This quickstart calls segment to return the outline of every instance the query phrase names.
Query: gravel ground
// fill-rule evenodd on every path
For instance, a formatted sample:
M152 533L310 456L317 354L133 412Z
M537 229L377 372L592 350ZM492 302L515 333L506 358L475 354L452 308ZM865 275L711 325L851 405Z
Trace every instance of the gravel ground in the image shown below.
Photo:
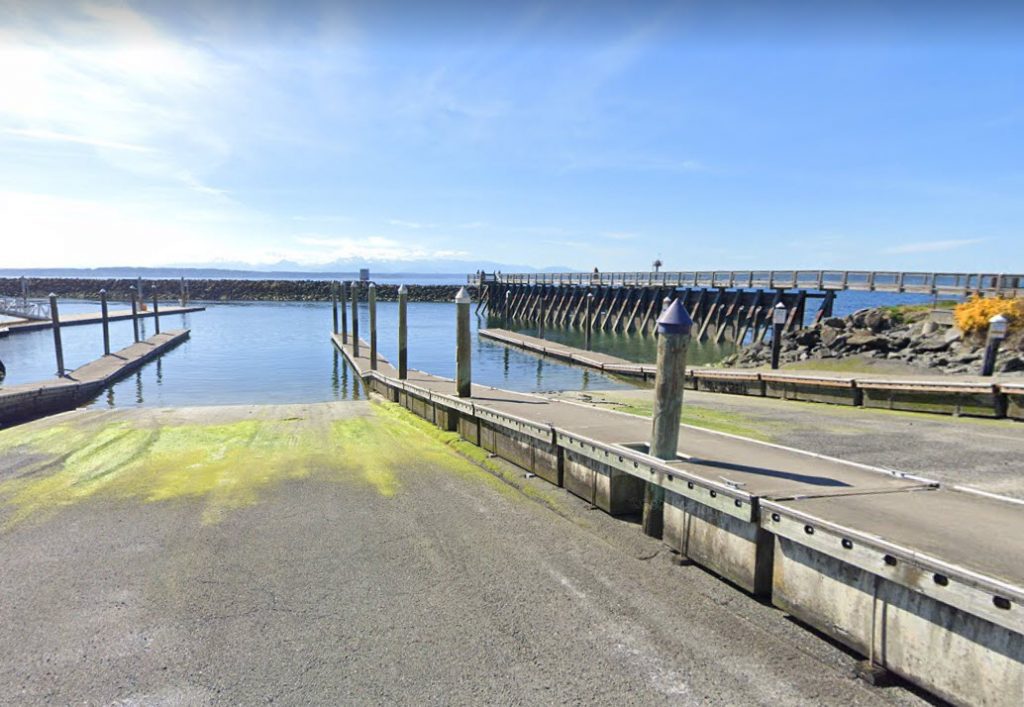
M416 424L394 416L382 420L369 402L273 408L207 408L184 415L210 439L240 418L268 415L295 425L372 417L374 425L398 426L395 456L379 450L376 466L352 472L341 455L319 473L287 476L261 485L210 515L211 495L255 472L223 465L222 453L189 469L202 475L204 463L220 463L217 488L205 494L183 493L161 500L100 491L40 508L27 517L0 506L0 627L0 691L6 704L252 704L587 704L836 705L923 704L922 698L904 687L873 688L851 677L855 657L695 566L677 566L659 542L641 536L635 524L614 520L550 485L515 472L527 495L460 458ZM0 452L0 499L13 499L24 485L49 480L75 461L52 435L46 453ZM117 413L90 412L34 423L36 431L52 424L103 426L108 419L155 429L179 413L138 408ZM397 447L410 444L423 453L414 463ZM136 488L128 477L120 488Z
M1024 425L1020 422L870 409L815 403L686 391L683 404L709 414L709 427L742 434L744 430L775 443L871 465L914 473L945 483L962 485L1024 499ZM644 389L627 391L588 391L584 393L564 393L557 396L598 405L649 413L654 391Z

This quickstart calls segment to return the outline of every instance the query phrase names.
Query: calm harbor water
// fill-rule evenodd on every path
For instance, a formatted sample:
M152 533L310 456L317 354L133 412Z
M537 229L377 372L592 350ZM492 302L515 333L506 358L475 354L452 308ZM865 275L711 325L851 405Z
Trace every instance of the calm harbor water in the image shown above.
M332 309L329 303L209 303L205 312L161 317L162 329L191 328L191 339L110 388L93 404L103 406L164 406L311 402L362 398L365 392L329 342ZM607 389L632 387L634 383L549 360L476 338L473 365L475 382L520 391ZM450 303L410 303L409 366L447 377L454 377L454 306ZM53 378L55 369L52 332L45 330L0 338L0 356L9 371L4 386ZM66 369L71 370L100 356L103 348L99 324L63 328ZM594 332L593 348L632 360L654 361L655 337ZM835 312L841 316L866 306L930 301L928 297L841 293ZM378 302L379 348L382 355L393 361L397 359L397 304ZM732 351L731 345L693 344L690 353L691 365L717 361ZM118 350L133 342L130 320L110 324L112 349ZM547 338L583 346L581 330L546 329ZM62 313L98 312L98 302L61 302ZM368 335L368 311L364 302L360 312L362 338ZM153 334L153 321L141 320L144 336ZM473 317L472 327L487 326L486 318ZM111 303L111 309L123 309L124 304ZM532 334L537 330L528 326L521 331ZM500 320L492 318L491 325L501 326Z
M165 406L309 402L355 399L365 396L357 381L328 340L332 319L330 303L210 303L205 312L161 317L161 329L191 328L191 339L114 385L94 403L101 406ZM474 382L526 392L569 389L624 388L631 384L593 372L543 359L478 338L473 353ZM409 366L447 377L454 377L454 305L446 303L410 303L409 308ZM4 385L38 381L55 376L52 331L45 330L0 338L0 356L9 370ZM70 370L102 355L101 326L87 325L62 329L66 367ZM383 357L397 361L397 304L380 302L378 306L379 349ZM133 341L131 321L111 323L111 348L117 351ZM62 312L98 311L98 303L62 303ZM368 339L368 311L364 302L360 312L360 334ZM153 321L141 320L145 336L153 333ZM480 320L472 318L474 333Z

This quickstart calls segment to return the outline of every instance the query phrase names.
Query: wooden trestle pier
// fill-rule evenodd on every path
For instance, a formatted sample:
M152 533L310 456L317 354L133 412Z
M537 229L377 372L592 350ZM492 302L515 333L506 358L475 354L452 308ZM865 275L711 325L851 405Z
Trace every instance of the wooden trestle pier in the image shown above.
M772 313L777 304L785 305L787 332L808 324L808 313L813 310L812 323L832 315L836 292L846 290L925 294L962 297L970 294L1024 296L1024 275L841 271L649 272L493 274L479 273L469 279L479 287L478 311L485 309L493 318L563 327L587 327L586 300L592 294L590 327L596 331L652 333L666 298L681 298L695 323L695 336L702 341L763 341L772 326Z

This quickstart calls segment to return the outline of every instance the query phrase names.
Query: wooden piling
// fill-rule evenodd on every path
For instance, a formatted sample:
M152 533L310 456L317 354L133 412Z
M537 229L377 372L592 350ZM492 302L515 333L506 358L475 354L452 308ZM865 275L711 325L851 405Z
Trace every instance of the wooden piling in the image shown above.
M540 290L538 316L538 338L544 339L545 313L545 288L542 286Z
M685 381L686 356L691 334L692 322L685 308L677 298L663 313L658 320L657 368L652 426L652 435L649 454L662 460L673 460L677 457L679 429ZM648 482L645 486L643 510L643 532L652 537L662 537L663 523L664 487Z
M587 292L586 297L584 320L585 342L585 348L587 351L591 350L592 340L593 318L593 304L594 296L592 292Z
M471 397L471 349L470 316L469 308L471 299L463 286L458 293L455 299L457 312L456 380L458 397L463 398Z
M155 334L160 334L159 310L157 289L154 286L152 299L153 307L153 314Z
M105 289L100 289L101 319L104 355L110 355L109 317L107 297L107 293Z
M377 370L377 330L376 307L376 284L371 282L368 287L369 324L370 326L370 364L371 370Z
M332 302L333 326L332 331L335 335L339 333L339 322L338 299L338 291L336 283L332 281L330 286Z
M352 346L354 356L358 357L360 348L359 333L358 305L359 289L359 283L355 281L350 282L351 292L352 328Z
M134 286L129 287L131 298L132 316L133 336L136 343L140 341L138 311L138 289Z
M341 329L342 343L348 343L348 324L347 305L348 297L347 286L345 282L337 282L338 292L338 296L340 303Z
M49 295L50 309L53 333L58 377L64 377L65 373L59 313L57 297L52 291Z
M407 341L408 337L407 306L407 288L404 283L398 290L398 324L399 328L398 333L398 375L400 380L407 379L408 361ZM506 307L508 300L506 295Z

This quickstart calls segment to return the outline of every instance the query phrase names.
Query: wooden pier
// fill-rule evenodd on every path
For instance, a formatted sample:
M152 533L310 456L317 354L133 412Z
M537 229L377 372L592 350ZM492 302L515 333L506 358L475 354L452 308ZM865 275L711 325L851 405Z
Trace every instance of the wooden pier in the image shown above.
M414 370L402 381L393 367L381 358L373 371L363 347L360 355L334 334L333 343L373 391L436 424L615 515L636 513L641 508L644 484L657 484L665 490L665 543L684 556L754 594L769 597L776 606L865 656L874 670L889 670L949 701L960 704L1018 705L1024 686L1024 508L1015 500L946 487L920 478L682 425L678 460L664 462L645 453L652 422L643 418L477 385L469 397L457 397L455 382Z
M511 322L528 322L543 326L579 327L602 331L652 333L666 297L682 300L695 324L695 336L699 341L763 342L772 326L772 313L780 303L788 313L784 329L789 332L832 315L837 291L925 294L935 296L965 297L971 294L1013 296L1024 295L1024 275L839 271L759 271L653 272L490 274L482 273L468 278L479 287L478 311L485 309L489 316ZM587 321L585 303L592 294L593 316Z

